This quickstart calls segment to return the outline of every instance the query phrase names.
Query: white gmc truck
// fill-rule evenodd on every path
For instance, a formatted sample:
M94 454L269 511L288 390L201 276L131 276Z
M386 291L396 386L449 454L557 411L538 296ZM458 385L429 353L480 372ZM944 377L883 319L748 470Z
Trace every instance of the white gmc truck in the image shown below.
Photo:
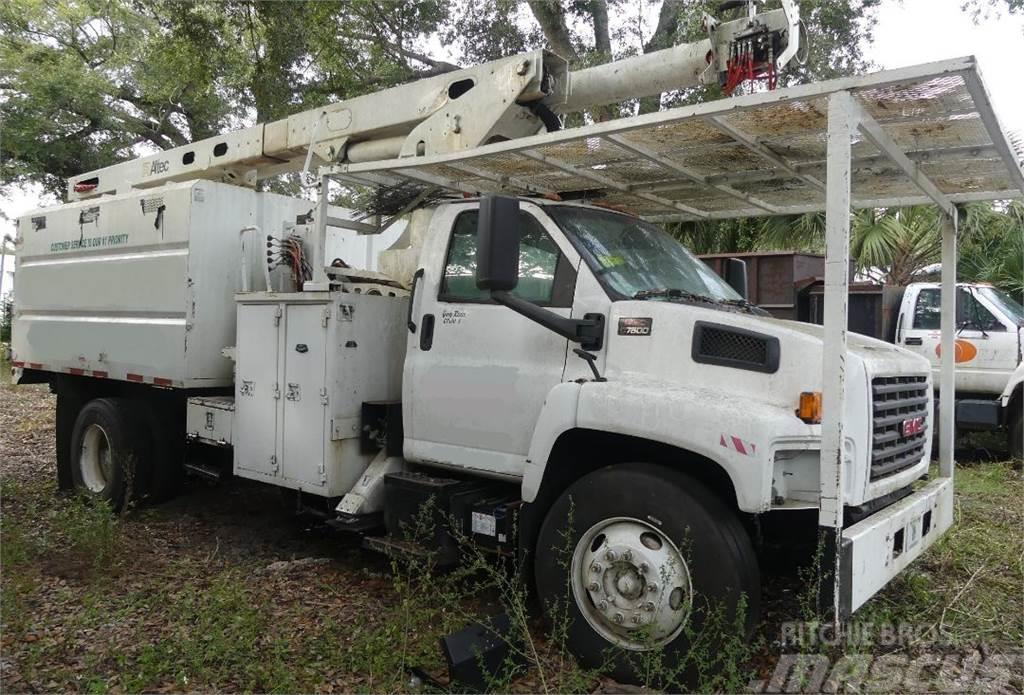
M539 51L419 82L76 177L69 182L69 202L18 219L13 361L17 383L48 383L57 395L58 482L121 505L172 496L185 473L251 479L293 491L296 506L321 515L380 549L401 546L403 527L429 499L438 511L432 551L441 563L458 560L459 538L448 521L485 548L525 557L543 606L567 598L571 621L569 644L586 665L602 664L608 646L621 646L615 673L629 679L635 666L627 656L655 647L680 656L716 605L754 625L760 608L759 530L781 525L780 542L792 542L799 528L817 538L822 510L835 508L838 521L819 536L835 558L833 604L841 617L855 610L936 540L953 522L951 477L915 487L928 473L933 428L931 364L905 348L851 334L839 359L846 391L837 414L823 397L823 328L769 318L745 301L742 281L727 284L658 226L608 207L566 200L570 195L512 196L444 194L437 179L393 209L395 224L364 219L320 202L296 200L251 189L257 178L318 161L334 167L399 156L406 162L461 148L498 147L559 125L547 104L567 83L556 56ZM779 10L736 25L713 25L710 41L586 70L565 102L576 108L664 90L668 78L683 84L718 75L716 53L762 45L745 34L753 27L769 40L792 38L792 16ZM825 418L841 423L840 461L823 464ZM385 229L395 238L384 251L360 244L360 235ZM348 257L331 259L325 228L355 249ZM551 179L571 168L561 160L538 154ZM735 99L752 108L786 90ZM595 164L585 175L607 182L611 165ZM715 191L745 201L754 197L721 184ZM666 112L625 121L637 129ZM821 470L843 471L837 480L822 480ZM230 464L202 454L220 449Z

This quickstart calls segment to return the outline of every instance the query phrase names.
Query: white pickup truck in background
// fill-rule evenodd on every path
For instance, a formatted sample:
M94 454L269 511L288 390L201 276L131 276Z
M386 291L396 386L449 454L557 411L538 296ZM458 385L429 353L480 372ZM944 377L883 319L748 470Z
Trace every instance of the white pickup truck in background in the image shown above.
M1024 338L1024 308L1008 294L994 287L980 284L958 283L957 301L956 370L957 412L956 417L958 430L987 429L1002 426L1007 429L1011 454L1020 459L1024 439L1021 383L1022 345ZM939 325L941 293L938 283L912 283L906 288L901 302L894 339L896 343L929 359L934 373L938 373L941 354Z

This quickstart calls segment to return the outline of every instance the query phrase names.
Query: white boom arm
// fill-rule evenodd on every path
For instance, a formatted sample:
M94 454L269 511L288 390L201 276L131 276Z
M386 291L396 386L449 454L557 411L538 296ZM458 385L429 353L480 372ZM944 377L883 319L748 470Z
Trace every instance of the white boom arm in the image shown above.
M725 83L727 72L743 57L747 66L774 71L785 67L799 49L799 16L794 0L784 0L782 9L757 14L755 0L724 2L723 7L747 6L747 17L723 23L709 16L704 21L710 38L570 73L565 60L547 51L535 51L444 74L340 102L72 177L67 184L69 201L134 188L146 188L172 181L205 178L252 186L260 179L337 162L360 162L454 152L492 142L534 135L546 126L557 127L556 111L564 113L717 81Z

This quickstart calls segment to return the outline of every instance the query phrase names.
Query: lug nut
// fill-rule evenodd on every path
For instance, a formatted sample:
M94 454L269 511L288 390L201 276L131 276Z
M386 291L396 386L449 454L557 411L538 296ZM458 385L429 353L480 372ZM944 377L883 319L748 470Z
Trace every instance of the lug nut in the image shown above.
M618 624L622 623L624 618L623 617L622 613L616 613L613 618L614 622Z
M638 614L634 614L631 618L632 623L635 624L640 624L642 620L641 616Z
M623 555L623 560L629 563L632 559L632 553L630 550L626 550Z
M592 582L588 587L589 591L593 592L597 592L600 588L600 585L596 582Z
M645 573L648 571L649 567L647 563L646 562L642 562L639 567L639 569L641 573Z
M607 602L603 600L599 602L598 606L601 611L606 611L608 607L608 606Z
M599 573L602 571L602 567L599 563L595 563L591 565L591 571L595 573Z
M646 602L643 606L643 609L648 612L653 612L655 607L654 603L649 601L650 602Z
M613 550L608 550L606 553L606 558L607 560L612 562L616 560L617 555L616 554Z
M658 591L658 587L656 583L652 583L647 586L647 588L648 592L652 593L656 593Z

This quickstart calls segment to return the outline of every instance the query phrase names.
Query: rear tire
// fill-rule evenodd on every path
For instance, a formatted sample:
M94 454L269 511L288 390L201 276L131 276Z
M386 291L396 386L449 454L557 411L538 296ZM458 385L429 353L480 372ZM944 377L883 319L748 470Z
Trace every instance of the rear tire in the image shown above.
M74 487L108 503L114 511L119 511L130 501L141 498L149 462L150 447L143 420L138 416L138 405L126 399L116 398L99 398L86 403L78 413L71 435L69 457Z
M759 571L750 538L735 513L701 483L678 471L651 464L633 463L599 469L572 484L550 508L540 531L535 560L535 579L544 612L567 617L567 645L586 668L611 667L611 674L622 683L641 681L641 652L663 648L664 664L669 670L681 667L680 676L692 682L696 671L718 656L718 648L740 622L747 638L758 620L760 596ZM745 596L745 615L737 615ZM659 687L671 687L674 683L651 683Z

